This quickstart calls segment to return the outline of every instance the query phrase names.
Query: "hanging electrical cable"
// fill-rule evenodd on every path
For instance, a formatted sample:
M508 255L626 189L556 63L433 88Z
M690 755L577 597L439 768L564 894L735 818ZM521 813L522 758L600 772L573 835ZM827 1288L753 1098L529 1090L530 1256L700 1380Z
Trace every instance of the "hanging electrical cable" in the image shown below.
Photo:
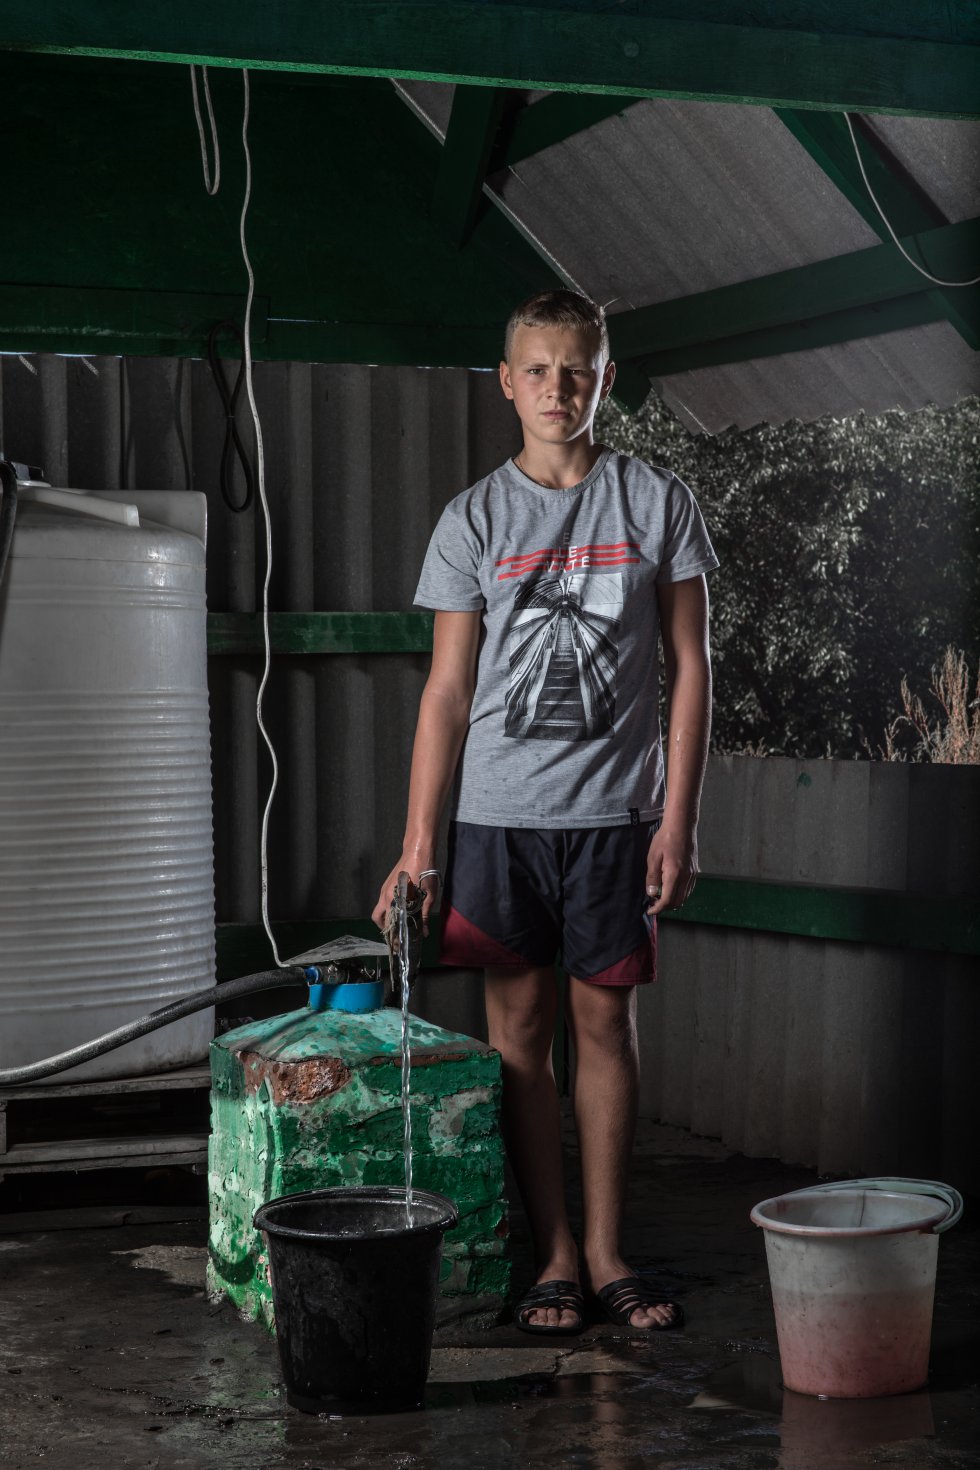
M240 513L251 505L254 490L252 468L237 427L236 409L245 374L243 333L235 322L224 321L213 324L208 339L208 363L223 405L225 417L225 437L220 461L219 482L223 501L232 512ZM220 144L208 79L208 67L200 67L211 136L211 149L214 161L214 176L212 180L198 91L197 67L192 64L190 70L194 111L200 144L202 169L206 191L211 198L219 191L221 172ZM217 339L223 331L235 336L242 350L239 370L233 386L229 388L217 349ZM244 497L239 501L235 500L233 492L235 458L240 464L245 483Z
M950 288L962 288L980 284L980 276L964 281L950 281L941 279L931 274L918 263L904 247L886 215L870 184L865 168L851 116L846 111L843 115L848 128L860 172L871 201L882 220L892 240L908 263L921 275L935 285Z
M247 68L243 68L242 144L245 163L245 185L239 224L240 249L248 280L243 332L232 326L243 346L243 370L226 403L226 452L229 432L234 447L245 465L234 423L234 407L243 377L255 432L257 483L264 524L266 562L262 593L262 610L264 665L256 700L256 722L272 762L272 777L262 820L260 848L262 922L277 966L283 965L269 919L268 898L268 832L270 816L279 778L279 767L275 749L263 718L263 701L271 670L271 644L269 626L269 593L273 558L271 520L266 490L263 434L254 391L251 343L251 327L255 290L255 278L247 247L246 228L252 188L252 162L248 136L250 112L250 82ZM215 161L215 174L212 186L208 165L195 71L192 66L192 91L202 153L205 185L210 196L217 192L220 178L220 149L207 79L207 68L202 69ZM211 331L209 342L209 360L220 387L224 390L225 385L215 368L217 357L213 344L224 323ZM251 497L251 473L246 471L246 501L232 509L244 509ZM230 505L226 490L225 461L222 457L222 494Z
M212 150L214 161L214 177L212 181L198 93L197 74L197 66L190 64L190 73L194 110L200 143L202 166L206 191L212 197L217 194L220 184L221 161L218 135L208 79L208 69L205 65L201 67L202 81L208 115Z
M237 426L237 405L245 379L244 336L237 324L231 321L223 321L212 326L208 340L208 363L223 406L225 421L225 437L220 460L219 481L222 498L228 509L236 513L244 512L253 503L254 481L252 467ZM225 375L222 358L218 356L217 341L221 333L229 333L236 338L243 352L234 385L230 387ZM237 458L245 485L244 495L239 501L234 498L235 463Z
M263 813L260 844L262 920L277 967L283 963L270 925L268 903L268 830L271 811L278 784L279 770L275 749L263 719L263 701L271 670L271 647L269 623L269 592L272 568L272 544L271 519L266 491L263 434L254 392L251 345L251 322L255 291L255 278L246 243L246 224L252 189L252 164L248 138L250 107L249 70L242 68L244 99L242 141L245 158L245 187L239 230L241 250L248 277L244 330L245 376L246 391L255 429L258 488L265 532L266 565L262 593L262 610L264 666L256 701L256 721L272 761L272 780Z

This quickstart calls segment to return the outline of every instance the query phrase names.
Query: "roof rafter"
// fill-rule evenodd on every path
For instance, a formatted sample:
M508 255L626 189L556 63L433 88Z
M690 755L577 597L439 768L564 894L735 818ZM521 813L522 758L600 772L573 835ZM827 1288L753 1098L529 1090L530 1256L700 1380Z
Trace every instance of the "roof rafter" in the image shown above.
M837 345L929 324L942 318L942 311L930 300L930 293L921 293L877 304L829 313L809 319L651 353L639 360L643 370L653 378L661 378L681 372L754 360Z
M487 185L485 177L496 139L498 155L509 146L510 134L506 114L507 94L501 89L456 86L433 196L433 210L449 237L460 248L467 242L480 219L482 229L490 214L495 213L499 231L513 230L516 238L520 233L516 224L504 211L480 215L481 198L484 191L495 205L500 203ZM638 410L646 400L650 389L649 376L638 366L625 360L617 366L614 398L630 412ZM555 262L543 256L543 263L551 274L555 267ZM549 283L542 279L541 288ZM537 249L537 241L529 241ZM533 104L528 111L541 104Z
M777 109L776 115L883 241L891 239L886 227L870 197L859 168L845 119L842 115ZM871 186L894 230L900 235L912 234L948 223L941 211L898 163L882 140L857 118L853 120L863 161ZM980 288L936 288L929 293L940 317L944 315L973 348L980 346L976 339L977 304L980 299Z
M890 243L611 316L610 331L614 353L639 360L652 376L859 338L938 319L943 313L927 281ZM926 269L944 279L964 279L975 273L980 247L980 218L907 235L901 243ZM974 288L964 288L964 323L969 325L971 346L980 348L980 297Z
M491 167L513 166L553 145L579 133L641 101L639 97L563 92L555 92L520 109L513 120L506 143L499 156L492 160Z
M433 198L433 212L447 237L458 246L462 246L470 235L479 211L488 166L504 110L506 92L496 88L457 86L454 91L451 115L443 144Z
M975 11L956 0L923 14L922 0L894 0L889 6L856 6L846 0L758 1L747 19L744 0L681 4L681 0L635 0L614 10L597 11L590 0L489 3L485 0L333 0L325 7L302 0L209 0L172 0L165 6L133 6L130 0L76 0L71 6L39 6L35 0L4 0L0 45L10 49L177 62L469 82L510 87L661 96L932 116L977 117L980 102L980 32Z

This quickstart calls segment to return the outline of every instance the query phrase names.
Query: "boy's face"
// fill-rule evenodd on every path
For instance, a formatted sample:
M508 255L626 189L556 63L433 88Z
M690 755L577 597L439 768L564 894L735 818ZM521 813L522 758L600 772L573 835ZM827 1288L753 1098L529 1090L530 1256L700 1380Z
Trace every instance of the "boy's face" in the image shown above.
M609 393L615 376L614 363L603 361L598 334L585 329L519 325L514 331L509 360L500 364L500 382L505 395L513 401L522 424L526 443L531 439L542 445L567 445L584 434L591 443L592 423L599 401Z

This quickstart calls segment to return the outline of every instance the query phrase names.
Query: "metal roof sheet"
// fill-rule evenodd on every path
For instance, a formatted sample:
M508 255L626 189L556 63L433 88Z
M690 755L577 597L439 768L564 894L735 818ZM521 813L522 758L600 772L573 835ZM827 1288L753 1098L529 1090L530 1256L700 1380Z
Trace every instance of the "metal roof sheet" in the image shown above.
M879 245L876 234L770 108L647 98L487 179L486 191L568 282L602 302L610 313L670 300ZM947 321L835 345L678 373L654 381L657 391L691 429L708 432L766 422L953 403L980 390L978 356ZM980 124L882 116L870 122L909 174L951 222L980 214ZM421 82L398 82L399 92L438 137L444 136L452 103L452 86Z

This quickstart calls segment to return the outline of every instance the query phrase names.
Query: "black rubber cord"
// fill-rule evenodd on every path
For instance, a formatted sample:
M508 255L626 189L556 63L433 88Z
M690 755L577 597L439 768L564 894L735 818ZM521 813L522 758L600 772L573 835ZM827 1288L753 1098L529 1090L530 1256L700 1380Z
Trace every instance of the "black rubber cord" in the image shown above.
M244 339L241 330L234 322L224 321L215 324L211 329L208 340L208 362L223 404L225 415L225 437L221 456L219 481L223 501L232 512L240 513L247 509L253 500L254 480L251 462L240 437L236 420L236 409L245 378ZM229 387L222 361L217 352L217 340L222 332L228 332L237 338L242 354L234 387ZM240 464L245 484L244 498L239 502L234 499L233 490L236 457Z
M301 966L293 966L241 977L219 983L203 991L195 992L99 1037L59 1054L20 1067L0 1070L0 1086L17 1086L41 1079L81 1064L195 1012L236 997L283 986L297 986L307 983L307 974Z

